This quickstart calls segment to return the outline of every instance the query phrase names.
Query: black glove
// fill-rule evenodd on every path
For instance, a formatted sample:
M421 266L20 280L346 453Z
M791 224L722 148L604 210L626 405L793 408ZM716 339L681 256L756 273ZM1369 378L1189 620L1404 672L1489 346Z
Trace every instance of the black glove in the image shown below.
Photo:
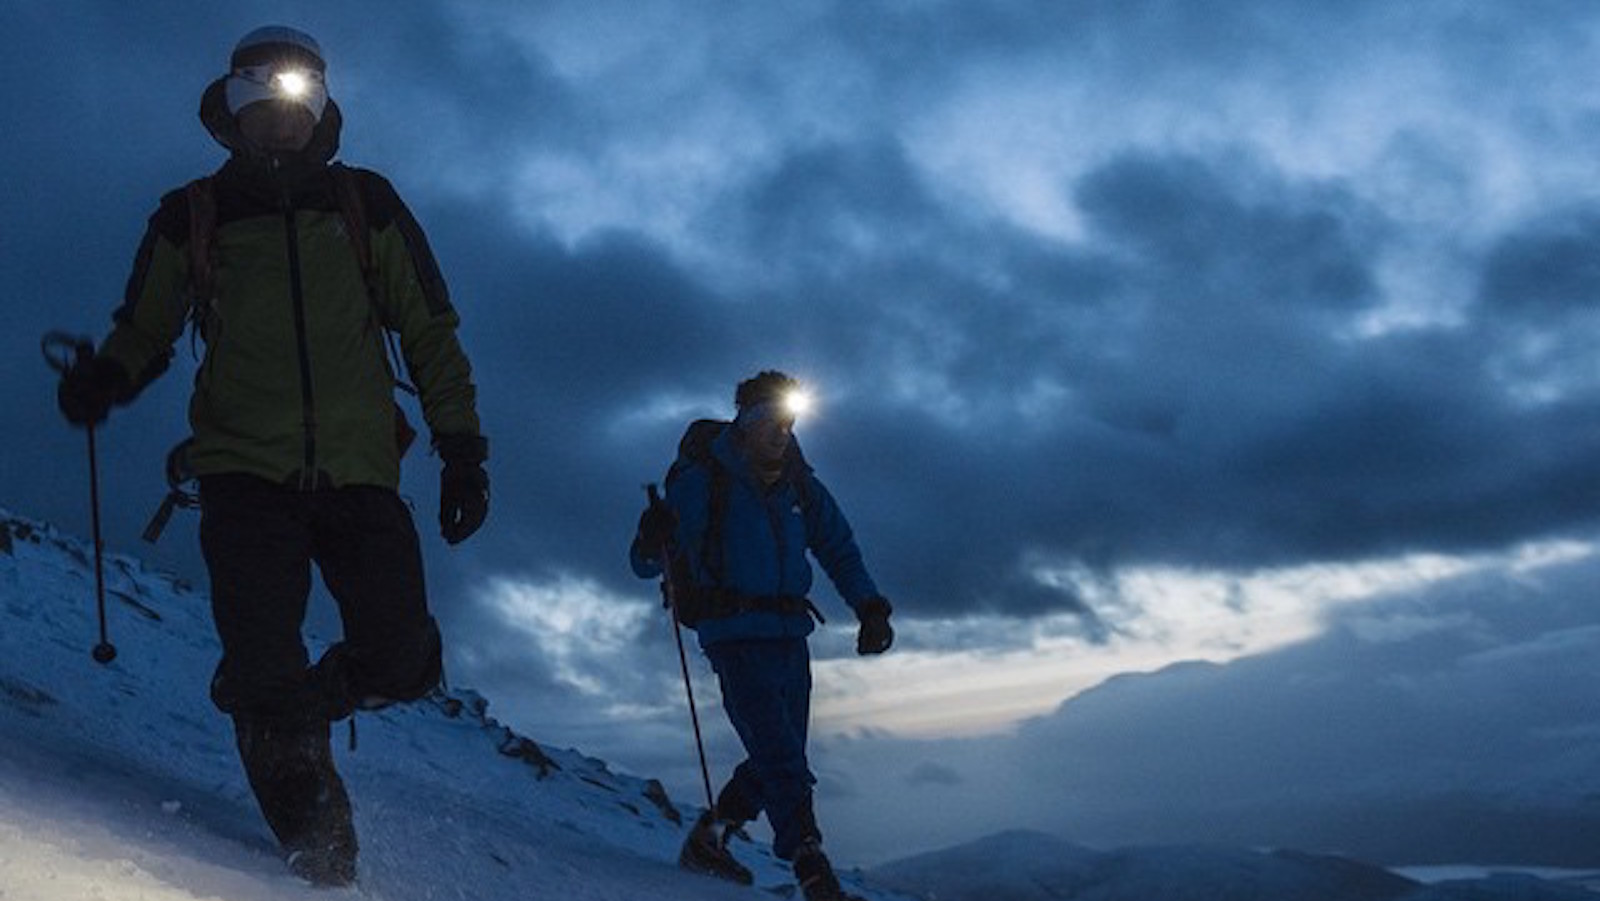
M97 356L87 356L72 364L65 372L58 386L58 407L69 423L82 426L91 426L105 420L114 403L125 401L128 395L129 377L120 365L108 358Z
M858 655L870 655L881 654L891 647L894 637L894 632L888 621L893 610L888 600L882 597L873 597L856 604L855 610L860 625L858 630L857 651Z
M678 517L674 509L663 501L658 500L649 504L640 516L636 538L640 551L640 555L646 559L659 560L663 546L669 543L675 535L678 522Z
M440 517L441 535L448 544L455 545L472 535L482 524L487 516L489 503L489 477L483 465L488 456L487 439L477 435L448 435L435 438L434 445L443 463L440 497Z

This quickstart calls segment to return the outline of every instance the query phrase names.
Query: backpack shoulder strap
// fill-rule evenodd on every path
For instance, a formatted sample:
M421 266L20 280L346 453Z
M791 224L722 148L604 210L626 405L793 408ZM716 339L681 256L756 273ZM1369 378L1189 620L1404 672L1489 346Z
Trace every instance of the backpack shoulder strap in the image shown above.
M333 163L329 168L341 217L356 257L371 308L379 328L383 329L388 350L390 373L397 387L409 394L416 395L417 391L402 374L405 370L403 356L397 346L393 331L389 327L390 313L383 281L377 269L371 241L365 202L357 171L341 163Z
M382 312L382 284L377 275L368 227L365 206L357 175L353 169L336 162L329 167L341 216L344 222L346 234L352 244L369 296L375 306Z
M811 488L812 468L801 451L797 441L791 440L789 447L785 454L783 476L794 488L802 512L809 513L813 499Z
M184 188L188 209L188 249L190 272L189 283L191 303L197 310L209 305L216 297L215 248L217 224L217 208L214 181L210 175L190 181Z
M189 322L191 354L198 356L197 342L205 330L205 321L217 298L216 256L217 204L214 176L205 176L190 181L184 188L188 219L188 253L189 273L187 318Z

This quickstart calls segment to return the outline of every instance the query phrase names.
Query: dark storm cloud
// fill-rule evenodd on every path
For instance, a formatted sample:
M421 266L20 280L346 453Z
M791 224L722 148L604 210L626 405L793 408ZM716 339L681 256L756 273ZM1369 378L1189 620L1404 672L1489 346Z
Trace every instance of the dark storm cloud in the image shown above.
M553 70L537 45L512 32L466 28L468 23L437 7L420 7L410 16L381 16L371 24L345 23L352 33L330 35L323 40L344 51L333 87L347 110L345 149L350 160L384 170L413 200L460 189L462 183L474 184L490 198L502 198L504 183L515 170L517 159L532 150L583 155L594 151L597 125L586 115L586 105ZM491 227L492 219L473 228L474 232Z
M1143 285L1181 327L1204 316L1229 329L1270 315L1291 320L1318 313L1357 310L1373 300L1374 288L1368 266L1377 222L1341 188L1290 184L1248 159L1135 156L1119 157L1086 177L1075 190L1079 206L1114 249L1125 248L1144 266L1138 266Z
M1503 236L1486 254L1479 298L1488 314L1558 330L1594 307L1594 299L1600 295L1600 263L1593 251L1600 239L1600 208L1590 205L1548 213Z

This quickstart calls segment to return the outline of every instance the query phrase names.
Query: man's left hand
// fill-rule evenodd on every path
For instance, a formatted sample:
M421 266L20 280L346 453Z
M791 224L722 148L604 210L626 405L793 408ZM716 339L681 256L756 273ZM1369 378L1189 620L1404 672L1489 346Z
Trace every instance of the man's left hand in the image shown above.
M892 608L888 600L882 597L874 597L863 601L856 605L855 609L859 624L857 643L857 654L862 655L874 655L883 653L891 647L894 637L894 631L889 622Z
M474 534L486 519L489 503L489 477L482 464L487 458L487 440L477 435L440 436L434 443L444 464L441 475L440 516L441 535L448 544L455 545Z

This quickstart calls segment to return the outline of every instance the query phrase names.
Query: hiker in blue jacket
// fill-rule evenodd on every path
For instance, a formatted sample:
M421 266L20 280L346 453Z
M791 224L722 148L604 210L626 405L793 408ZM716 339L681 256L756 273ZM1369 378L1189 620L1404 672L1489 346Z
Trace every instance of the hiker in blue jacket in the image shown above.
M679 621L693 628L719 679L725 709L747 755L687 839L679 863L686 868L749 884L752 875L727 851L728 836L764 811L774 831L773 851L790 862L808 901L847 899L822 850L806 753L811 677L806 639L821 616L808 597L813 578L806 551L814 556L859 620L858 654L880 654L892 645L891 607L870 577L843 511L803 458L792 433L797 412L789 405L801 386L787 374L767 370L739 384L736 393L737 418L730 424L702 420L689 427L667 480L666 498L644 511L630 554L634 572L644 579L670 572Z

